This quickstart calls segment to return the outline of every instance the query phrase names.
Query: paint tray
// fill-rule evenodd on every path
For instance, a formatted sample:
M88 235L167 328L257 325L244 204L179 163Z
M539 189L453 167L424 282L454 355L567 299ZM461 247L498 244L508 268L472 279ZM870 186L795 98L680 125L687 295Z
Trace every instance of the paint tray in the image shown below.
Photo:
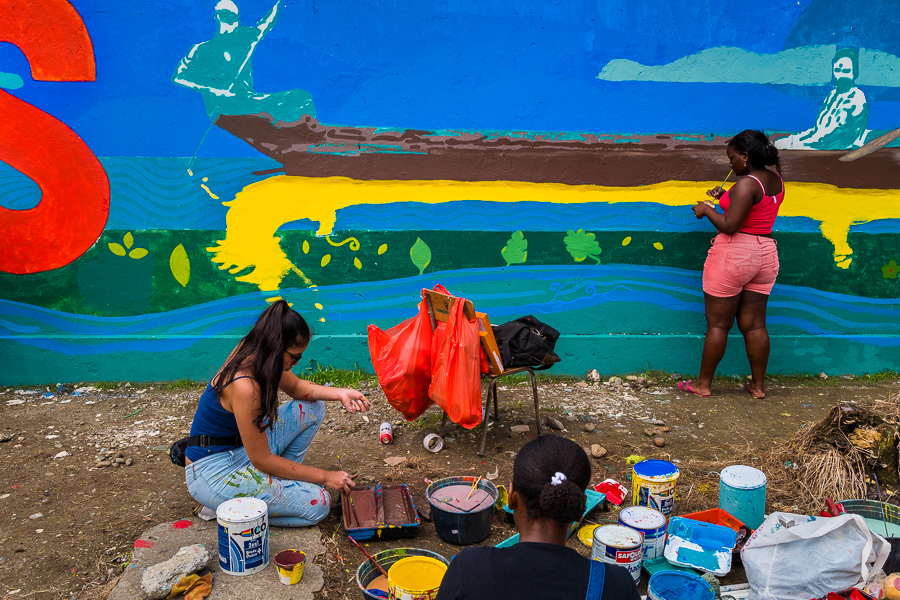
M681 515L682 518L690 519L703 522L726 526L734 530L736 534L736 541L733 554L738 555L744 544L749 539L753 532L753 530L729 513L721 508L712 509Z
M720 577L725 575L731 570L732 554L736 541L735 531L727 526L708 523L680 517L671 517L667 529L668 538L665 547L664 556L670 562L680 566L691 567L704 572L708 572Z
M653 559L646 559L642 561L642 568L650 575L663 571L681 571L695 574L699 573L695 569L678 565L671 563L664 557L660 557Z
M378 484L374 486L355 486L351 492L353 504L352 508L346 493L341 492L342 515L342 525L347 534L355 540L369 540L411 538L417 534L420 522L415 505L407 485L403 484L385 485Z
M589 489L585 490L586 500L586 506L582 518L586 517L589 513L606 500L605 494ZM500 548L512 546L519 541L519 534L517 533L512 536L498 543L495 547ZM507 505L503 507L508 519L512 519L512 512ZM570 529L569 534L569 538L575 531L576 522Z

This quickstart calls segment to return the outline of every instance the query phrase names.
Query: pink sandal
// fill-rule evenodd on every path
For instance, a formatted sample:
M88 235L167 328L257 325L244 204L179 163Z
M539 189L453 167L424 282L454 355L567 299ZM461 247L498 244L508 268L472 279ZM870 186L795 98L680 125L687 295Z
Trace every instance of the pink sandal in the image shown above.
M750 387L750 383L745 383L744 387L744 391L750 394L753 399L763 399L765 398L764 394L763 396L754 395Z
M687 380L678 382L677 387L682 391L702 397L708 397L712 395L708 393L704 394L696 391L691 388L690 384L693 380Z

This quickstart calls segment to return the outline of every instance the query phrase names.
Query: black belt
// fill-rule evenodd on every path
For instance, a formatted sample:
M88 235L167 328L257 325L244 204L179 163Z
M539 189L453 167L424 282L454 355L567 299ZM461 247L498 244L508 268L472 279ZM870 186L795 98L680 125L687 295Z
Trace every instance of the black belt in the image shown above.
M225 437L213 437L203 434L202 434L186 438L186 446L210 447L211 446L242 446L242 442L240 435Z

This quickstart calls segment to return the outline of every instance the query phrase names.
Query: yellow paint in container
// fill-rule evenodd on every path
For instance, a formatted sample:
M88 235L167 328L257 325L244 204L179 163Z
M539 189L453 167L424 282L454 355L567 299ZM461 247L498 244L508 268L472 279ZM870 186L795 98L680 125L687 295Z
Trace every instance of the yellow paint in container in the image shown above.
M440 584L448 566L437 559L423 556L412 556L398 561L391 566L388 572L390 599L395 600L435 600Z

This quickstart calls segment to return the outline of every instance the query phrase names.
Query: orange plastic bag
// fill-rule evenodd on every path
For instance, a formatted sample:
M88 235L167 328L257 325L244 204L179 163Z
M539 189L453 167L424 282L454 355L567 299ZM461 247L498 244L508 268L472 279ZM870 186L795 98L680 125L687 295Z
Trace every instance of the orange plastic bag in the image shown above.
M444 410L452 421L468 429L472 429L480 423L482 418L480 374L482 353L477 322L468 320L464 314L465 302L464 298L459 298L450 310L447 323L439 325L435 331L432 342L432 380L428 391L432 400Z
M431 380L431 356L433 332L430 319L424 301L421 301L417 315L385 331L372 324L368 325L368 341L372 363L379 382L390 404L404 415L407 420L413 420L422 414L432 402L429 398L429 387Z

